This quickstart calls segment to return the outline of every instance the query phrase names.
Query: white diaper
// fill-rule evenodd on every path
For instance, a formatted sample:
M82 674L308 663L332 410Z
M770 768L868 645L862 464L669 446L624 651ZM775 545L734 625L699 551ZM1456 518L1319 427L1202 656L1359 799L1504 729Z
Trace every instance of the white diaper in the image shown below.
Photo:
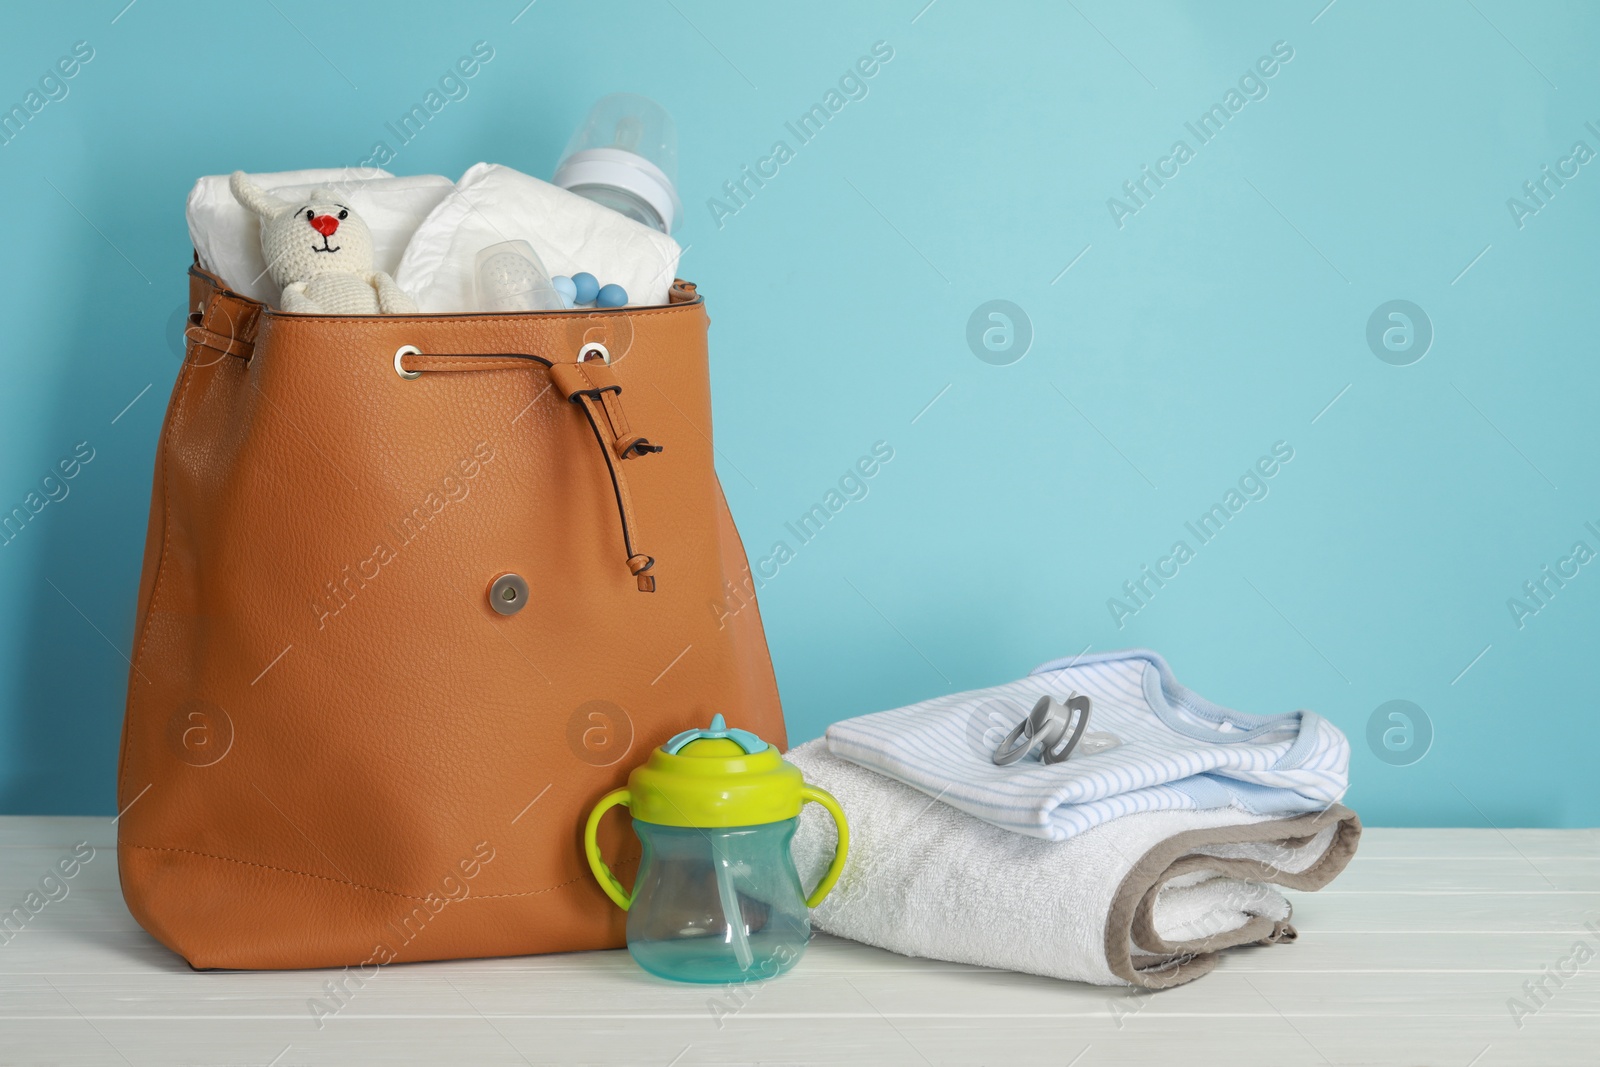
M476 310L474 294L475 257L480 249L504 241L522 239L531 243L551 275L571 275L585 270L600 282L621 284L633 305L666 304L681 252L677 243L668 236L558 187L500 165L478 163L460 177L454 194L445 198L419 226L394 273L399 286L412 296L423 313L456 313Z
M302 170L252 175L252 179L264 189L290 200L320 187L331 189L367 222L374 241L374 269L394 275L414 231L454 188L450 181L438 175L396 177L376 168L338 168ZM228 186L228 175L201 177L189 195L187 206L188 227L202 267L220 277L233 291L275 306L281 294L267 271L261 250L258 219L235 200Z

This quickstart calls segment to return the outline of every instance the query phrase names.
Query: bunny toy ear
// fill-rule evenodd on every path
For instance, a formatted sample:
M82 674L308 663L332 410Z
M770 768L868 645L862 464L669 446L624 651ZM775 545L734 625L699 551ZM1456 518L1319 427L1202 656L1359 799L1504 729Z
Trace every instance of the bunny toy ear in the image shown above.
M292 209L293 205L265 191L251 181L244 171L235 171L230 177L230 189L238 202L259 216L264 219L272 219Z

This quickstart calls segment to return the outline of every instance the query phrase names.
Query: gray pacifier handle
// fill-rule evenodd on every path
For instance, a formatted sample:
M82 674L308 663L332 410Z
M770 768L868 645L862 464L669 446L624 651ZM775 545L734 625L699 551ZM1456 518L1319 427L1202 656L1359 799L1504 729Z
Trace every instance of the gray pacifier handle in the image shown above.
M1065 703L1070 719L1071 713L1077 712L1076 724L1070 737L1064 745L1057 749L1053 741L1045 741L1041 756L1044 764L1052 764L1065 761L1077 746L1085 731L1090 711L1090 700L1087 696L1076 695L1069 698ZM1062 726L1063 732L1066 726L1063 722Z
M1068 714L1065 718L1056 711L1055 702L1047 694L1038 700L1029 714L1012 729L1000 743L991 758L996 765L1007 766L1019 761L1039 742L1043 745L1041 756L1044 763L1051 764L1066 760L1083 735L1089 715L1090 701L1087 696L1073 696L1064 703ZM1068 732L1070 717L1073 712L1077 713L1076 725L1065 743L1060 743Z

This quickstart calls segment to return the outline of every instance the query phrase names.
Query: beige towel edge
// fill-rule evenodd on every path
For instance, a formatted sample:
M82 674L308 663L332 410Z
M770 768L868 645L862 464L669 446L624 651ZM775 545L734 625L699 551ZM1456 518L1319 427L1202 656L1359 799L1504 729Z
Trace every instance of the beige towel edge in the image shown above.
M1320 812L1283 819L1186 831L1155 844L1128 872L1114 896L1105 927L1105 956L1112 973L1137 987L1155 990L1186 984L1215 969L1222 950L1241 945L1288 941L1296 936L1293 926L1259 916L1240 928L1193 941L1166 942L1154 930L1153 905L1162 888L1174 878L1204 868L1222 876L1304 890L1318 890L1343 871L1357 851L1362 823L1354 811L1338 803ZM1197 852L1206 846L1267 841L1288 844L1310 838L1331 826L1336 828L1331 843L1319 858L1305 870L1295 873L1257 860L1213 857ZM1134 955L1134 942L1154 950L1149 954Z

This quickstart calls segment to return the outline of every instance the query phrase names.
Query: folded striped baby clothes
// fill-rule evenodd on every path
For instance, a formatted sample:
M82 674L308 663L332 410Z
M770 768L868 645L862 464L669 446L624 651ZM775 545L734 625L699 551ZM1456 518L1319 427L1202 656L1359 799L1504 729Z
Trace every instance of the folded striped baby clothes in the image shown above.
M1232 808L1258 815L1282 815L1322 810L1340 800L1348 786L1349 743L1340 730L1310 710L1260 717L1217 706L1179 684L1164 659L1152 651L1136 649L1060 659L1040 666L1024 679L834 723L825 739L830 753L893 778L996 826L1035 837L1061 841L1121 815L1154 810ZM1036 753L1006 767L991 760L999 743L1044 694L1062 701L1075 694L1091 698L1090 732L1112 734L1119 744L1094 751L1083 745L1062 763L1044 764Z

